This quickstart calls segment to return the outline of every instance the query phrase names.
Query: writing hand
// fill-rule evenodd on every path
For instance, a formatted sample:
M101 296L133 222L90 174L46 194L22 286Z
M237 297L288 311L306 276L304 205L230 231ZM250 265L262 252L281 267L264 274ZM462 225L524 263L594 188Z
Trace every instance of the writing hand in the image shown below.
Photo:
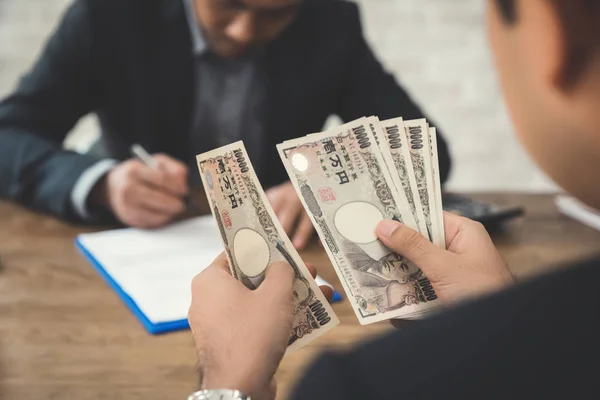
M100 206L108 209L123 223L130 226L141 228L155 228L164 225L186 209L183 198L188 193L187 178L187 167L178 161L166 155L159 154L153 156L159 168L153 169L137 159L130 159L116 166L98 183L92 192L91 200L96 207Z

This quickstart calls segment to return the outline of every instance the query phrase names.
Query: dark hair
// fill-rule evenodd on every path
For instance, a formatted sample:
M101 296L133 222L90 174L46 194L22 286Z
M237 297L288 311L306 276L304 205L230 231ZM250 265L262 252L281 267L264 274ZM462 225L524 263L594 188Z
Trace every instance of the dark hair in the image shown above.
M564 37L568 62L560 80L561 85L569 86L575 84L600 49L600 0L547 0L555 8ZM517 0L496 0L499 12L506 23L510 25L518 22L517 7Z

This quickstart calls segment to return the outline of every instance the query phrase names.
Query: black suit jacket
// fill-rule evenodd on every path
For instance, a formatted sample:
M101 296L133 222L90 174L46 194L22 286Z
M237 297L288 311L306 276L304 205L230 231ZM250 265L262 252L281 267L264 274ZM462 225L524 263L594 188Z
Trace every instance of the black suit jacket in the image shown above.
M328 354L317 360L297 388L293 400L410 399L588 399L600 397L600 382L598 378L600 354L600 258L514 287L487 298L471 302L427 320L415 322L413 326L386 336L346 354Z
M99 160L90 155L82 155L63 150L60 145L68 132L83 115L93 112L99 117L104 140L111 152L124 159L129 157L128 147L136 141L152 152L163 152L187 162L194 156L189 151L195 85L194 81L192 43L182 0L77 0L67 11L57 30L49 40L37 62L11 95L0 103L0 195L36 209L70 219L76 219L70 199L72 189L83 171ZM357 5L343 1L331 0L307 0L298 18L277 40L269 44L266 51L267 105L264 120L267 150L261 182L267 187L285 181L286 174L275 149L276 143L320 130L329 115L336 114L346 121L369 115L377 115L382 119L394 117L418 118L424 115L391 76L384 71L364 40ZM445 141L439 140L441 177L446 180L450 163ZM211 149L211 138L207 137L205 150Z

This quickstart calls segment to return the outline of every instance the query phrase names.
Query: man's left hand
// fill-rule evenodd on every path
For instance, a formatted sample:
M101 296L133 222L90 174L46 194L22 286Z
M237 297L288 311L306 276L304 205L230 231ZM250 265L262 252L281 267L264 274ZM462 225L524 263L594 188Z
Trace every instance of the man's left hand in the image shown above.
M266 191L266 195L272 206L274 211L282 225L285 231L291 239L296 249L301 250L305 248L314 231L312 223L305 211L303 206L291 182L287 182Z
M256 399L275 399L276 385L273 377L286 350L292 327L293 315L293 289L294 273L289 264L278 262L269 266L264 280L256 290L250 290L231 275L227 259L224 252L208 267L192 281L192 303L187 317L193 333L203 374L202 389L235 389ZM333 297L333 290L329 287L320 287L328 301ZM313 277L317 274L314 267L307 265Z

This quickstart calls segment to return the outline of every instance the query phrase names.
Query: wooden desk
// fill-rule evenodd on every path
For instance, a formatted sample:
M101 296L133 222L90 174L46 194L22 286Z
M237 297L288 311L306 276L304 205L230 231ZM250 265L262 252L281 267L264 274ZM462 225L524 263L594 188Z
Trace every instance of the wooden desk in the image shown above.
M0 202L0 399L23 399L182 399L196 388L195 356L191 335L186 331L157 336L149 335L96 272L76 250L72 241L78 233L92 229L72 226L30 212L11 204ZM527 216L509 225L504 233L494 235L495 241L517 276L529 276L549 269L548 264L555 264L594 254L600 242L600 234L557 213L549 196L519 195L487 195L479 198L527 206ZM309 346L284 359L277 376L282 399L307 363L323 349L335 346L346 346L390 329L386 323L363 327L359 325L347 301L333 306L341 321L341 325ZM339 282L323 251L315 246L304 254L305 259L321 267L319 272L339 288Z

